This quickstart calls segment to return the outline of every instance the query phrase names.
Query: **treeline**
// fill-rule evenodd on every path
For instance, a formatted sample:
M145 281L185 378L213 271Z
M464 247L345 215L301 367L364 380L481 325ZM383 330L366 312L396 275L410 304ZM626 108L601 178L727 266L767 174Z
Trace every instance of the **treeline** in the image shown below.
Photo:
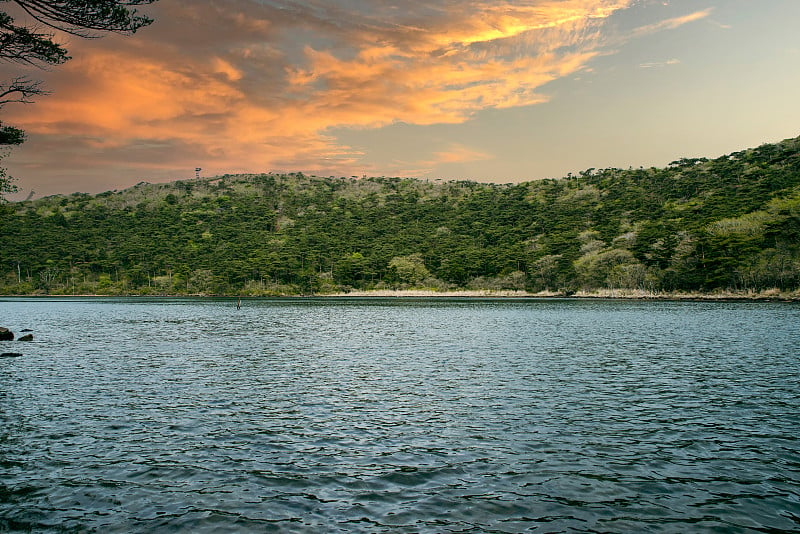
M713 159L681 159L664 168L589 170L563 178L504 185L459 181L444 182L382 177L364 179L272 174L227 176L162 184L140 184L130 189L93 195L78 193L4 205L0 220L0 294L181 294L308 295L368 289L502 289L572 293L580 290L635 289L651 292L796 291L800 288L800 137Z

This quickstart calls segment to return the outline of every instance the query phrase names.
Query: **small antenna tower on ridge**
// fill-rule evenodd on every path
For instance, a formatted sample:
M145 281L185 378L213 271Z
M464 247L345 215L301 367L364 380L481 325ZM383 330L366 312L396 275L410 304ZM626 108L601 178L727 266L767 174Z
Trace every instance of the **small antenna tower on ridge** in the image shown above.
M196 169L195 167L196 179L199 179L200 177L200 173L202 169L198 167Z

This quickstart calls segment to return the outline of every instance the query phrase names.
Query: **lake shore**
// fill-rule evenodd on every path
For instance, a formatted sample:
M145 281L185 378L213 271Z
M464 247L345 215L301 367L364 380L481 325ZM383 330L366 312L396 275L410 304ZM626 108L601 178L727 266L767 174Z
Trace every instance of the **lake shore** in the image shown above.
M347 292L301 294L271 294L255 295L251 294L231 295L202 293L186 294L138 294L134 293L112 294L76 294L56 293L48 294L40 293L0 295L0 298L62 298L66 297L85 298L114 298L118 297L137 298L298 298L456 298L511 299L608 299L631 300L692 301L769 301L800 302L800 291L782 292L776 289L758 292L748 291L717 291L712 293L694 292L652 292L641 290L619 289L614 290L608 289L570 293L553 291L531 292L520 290L477 290L473 289L455 290L409 289L379 289L374 290L355 290Z
M313 295L323 297L341 297L424 298L428 297L453 298L551 298L596 299L653 300L697 300L714 301L731 300L754 301L800 301L800 291L784 292L773 290L759 292L745 291L740 292L724 291L711 293L691 292L654 292L627 289L611 290L579 291L572 293L546 291L533 293L519 290L452 290L442 291L419 289L410 289L406 290L377 290L355 291L321 295Z

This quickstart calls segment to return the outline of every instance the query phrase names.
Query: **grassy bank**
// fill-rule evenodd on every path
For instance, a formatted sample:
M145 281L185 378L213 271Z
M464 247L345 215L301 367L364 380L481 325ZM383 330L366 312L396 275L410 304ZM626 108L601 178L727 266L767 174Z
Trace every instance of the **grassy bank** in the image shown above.
M41 297L45 298L72 297L142 297L185 298L189 297L206 298L309 298L454 298L496 298L500 299L529 298L611 299L630 300L717 301L773 301L800 302L800 290L788 292L775 289L760 291L716 291L711 293L697 292L656 292L628 289L604 289L571 293L549 291L533 292L518 290L477 290L387 289L378 290L357 290L346 292L337 292L306 294L288 293L263 294L259 295L247 294L240 295L204 293L116 293L112 294L92 293L50 293L36 292L25 294L5 294L0 297Z
M657 300L695 300L718 301L732 300L753 301L800 301L800 291L788 292L782 292L778 290L769 290L757 292L751 291L722 291L710 293L692 292L652 292L640 290L622 289L614 290L604 289L592 291L580 291L569 294L546 291L533 293L524 291L466 290L443 291L425 290L387 290L357 291L316 296L351 297L409 297L413 298L436 297L495 298L557 298L602 299Z

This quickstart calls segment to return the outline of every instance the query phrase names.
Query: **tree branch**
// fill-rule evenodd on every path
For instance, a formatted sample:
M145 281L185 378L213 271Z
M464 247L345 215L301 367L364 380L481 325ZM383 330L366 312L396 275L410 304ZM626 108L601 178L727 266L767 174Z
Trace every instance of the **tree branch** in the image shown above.
M49 94L50 93L42 88L42 81L32 80L25 77L18 77L6 84L0 84L0 108L9 103L29 103L33 102L32 97Z
M93 37L92 32L96 31L129 34L135 33L139 28L152 24L152 19L138 14L137 10L129 7L139 5L150 4L158 0L12 0L17 4L34 19L50 27L71 34L83 37Z
M3 60L34 65L43 63L57 65L70 59L65 49L53 41L53 34L39 33L37 30L15 25L13 19L5 13L0 12L0 60Z

